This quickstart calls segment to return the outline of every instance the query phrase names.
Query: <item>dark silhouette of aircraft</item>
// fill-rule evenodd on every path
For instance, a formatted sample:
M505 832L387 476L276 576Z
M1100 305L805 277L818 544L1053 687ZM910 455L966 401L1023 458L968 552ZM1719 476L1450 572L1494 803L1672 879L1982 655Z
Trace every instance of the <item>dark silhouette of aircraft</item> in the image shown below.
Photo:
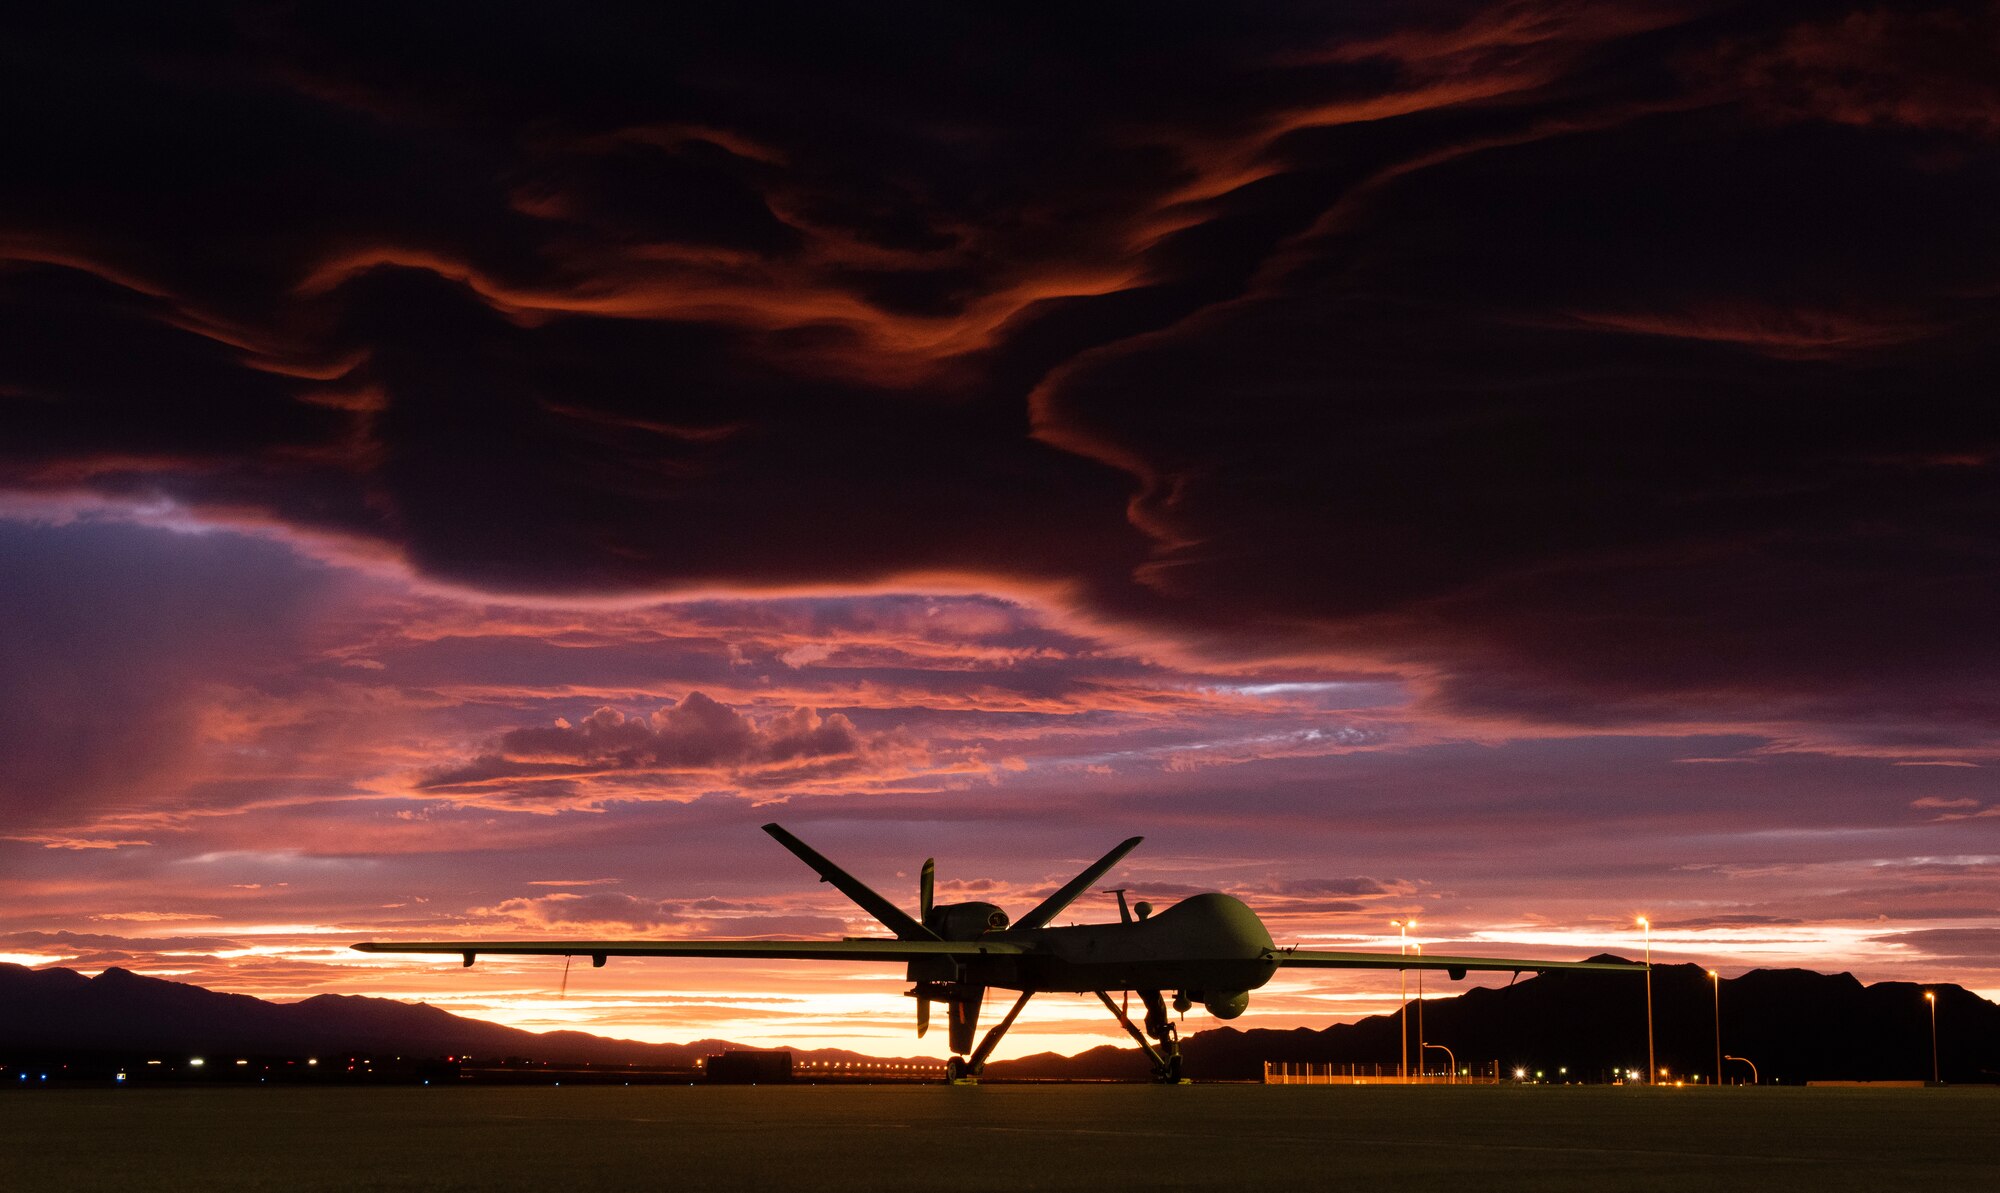
M1148 1055L1158 1082L1181 1080L1177 1028L1167 1013L1200 1004L1218 1019L1233 1020L1247 1009L1250 994L1283 967L1446 970L1455 980L1469 971L1645 970L1637 964L1303 950L1277 947L1257 914L1236 898L1220 893L1196 894L1154 915L1146 901L1128 907L1124 890L1117 890L1120 922L1052 927L1049 923L1144 839L1125 840L1017 920L986 901L934 905L935 860L925 860L919 883L919 914L913 917L779 826L767 823L762 829L892 932L895 939L785 940L364 942L351 947L365 952L457 953L469 967L479 954L587 956L600 968L610 956L754 957L803 960L900 962L906 964L920 1038L928 1028L932 1003L946 1006L952 1056L946 1070L952 1080L973 1080L1034 993L1093 993ZM1012 1008L973 1046L982 1002L989 987L1020 992ZM1135 1024L1113 992L1137 992L1144 1007L1144 1031Z

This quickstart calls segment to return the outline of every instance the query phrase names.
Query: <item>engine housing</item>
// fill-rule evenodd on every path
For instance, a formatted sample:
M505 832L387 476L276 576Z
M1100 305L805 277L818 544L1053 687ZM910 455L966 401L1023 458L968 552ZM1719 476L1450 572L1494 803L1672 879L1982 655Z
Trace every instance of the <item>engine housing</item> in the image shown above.
M1011 923L1005 911L993 904L984 902L967 902L934 906L924 924L944 940L971 940L987 932L1005 929Z

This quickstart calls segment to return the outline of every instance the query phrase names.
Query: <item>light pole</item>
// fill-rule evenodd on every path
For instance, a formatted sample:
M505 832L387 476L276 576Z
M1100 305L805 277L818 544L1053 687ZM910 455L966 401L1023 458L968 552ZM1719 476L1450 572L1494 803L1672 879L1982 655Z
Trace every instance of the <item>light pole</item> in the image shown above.
M1420 1051L1425 1048L1446 1051L1449 1063L1448 1074L1448 1084L1455 1084L1456 1066L1455 1054L1447 1046L1424 1043L1420 1041Z
M1749 1066L1752 1071L1752 1082L1753 1086L1759 1084L1759 1077L1757 1068L1754 1063L1746 1058L1738 1056L1727 1056L1723 1059L1739 1061Z
M1407 1080L1407 1060L1408 1056L1407 1041L1408 1000L1407 993L1407 970L1399 966L1400 1037L1398 1071L1399 1080ZM1402 942L1399 948L1399 956L1407 956L1407 931L1415 924L1414 920L1394 920L1391 925L1398 927L1401 933Z
M1931 1021L1931 1037L1933 1060L1933 1084L1941 1084L1938 1053L1936 1017L1936 996L1934 991L1926 991L1924 997L1929 1005Z
M1426 1036L1424 1026L1424 969L1420 966L1417 971L1417 996L1416 1003L1417 1009L1419 1050L1417 1055L1418 1065L1418 1075L1421 1081L1424 1075L1424 1059L1422 1055L1425 1046ZM1420 958L1422 954L1421 941L1411 946Z
M1642 916L1637 918L1637 923L1645 932L1645 983L1648 1054L1647 1085L1655 1084L1658 1079L1654 1047L1652 995L1651 990L1650 937L1650 923L1646 917Z
M1719 986L1719 973L1712 969L1706 972L1711 979L1714 992L1715 1049L1716 1064L1715 1069L1717 1086L1722 1084L1722 1055L1720 1047Z

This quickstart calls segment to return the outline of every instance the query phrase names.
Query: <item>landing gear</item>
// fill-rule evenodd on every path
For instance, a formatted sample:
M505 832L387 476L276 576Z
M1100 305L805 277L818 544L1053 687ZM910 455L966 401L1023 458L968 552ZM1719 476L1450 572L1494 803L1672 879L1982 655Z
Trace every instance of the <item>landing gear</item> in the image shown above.
M1031 997L1032 991L1022 993L1004 1018L989 1031L969 1057L954 1056L946 1062L946 1080L952 1084L976 1084L986 1061ZM973 1002L973 1012L976 1016L977 1003ZM954 1048L959 1046L955 1035Z
M1174 1024L1167 1016L1165 1003L1160 991L1140 991L1146 1010L1146 1031L1142 1032L1132 1021L1122 1006L1112 1000L1107 991L1097 991L1097 996L1146 1053L1153 1065L1152 1081L1161 1084L1187 1084L1178 1047L1178 1034Z

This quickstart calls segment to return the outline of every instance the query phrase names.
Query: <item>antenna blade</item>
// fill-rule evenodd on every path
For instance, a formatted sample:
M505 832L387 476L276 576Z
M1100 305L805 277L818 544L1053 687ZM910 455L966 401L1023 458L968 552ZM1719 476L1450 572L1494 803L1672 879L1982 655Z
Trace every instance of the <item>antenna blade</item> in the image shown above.
M1063 887L1012 924L1017 929L1043 927L1143 841L1143 837L1132 837L1115 847L1097 862L1079 874Z
M928 922L934 902L935 876L935 859L926 859L921 871L920 882L920 920Z
M843 870L775 823L763 825L763 830L819 874L822 880L829 883L895 933L899 940L939 940L938 936L894 904Z

